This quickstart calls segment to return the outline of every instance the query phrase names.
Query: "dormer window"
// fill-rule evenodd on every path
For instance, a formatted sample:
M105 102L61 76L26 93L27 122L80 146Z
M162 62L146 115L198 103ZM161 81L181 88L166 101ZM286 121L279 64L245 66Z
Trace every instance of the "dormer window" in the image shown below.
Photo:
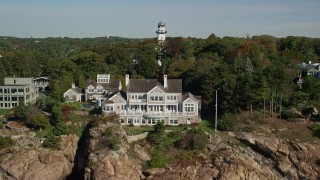
M88 92L91 93L95 92L94 91L94 88L88 88Z

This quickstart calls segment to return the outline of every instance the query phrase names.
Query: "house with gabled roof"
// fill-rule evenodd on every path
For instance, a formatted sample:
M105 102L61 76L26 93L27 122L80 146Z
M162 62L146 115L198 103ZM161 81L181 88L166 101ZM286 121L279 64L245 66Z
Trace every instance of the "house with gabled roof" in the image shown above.
M79 102L83 101L83 98L84 94L82 88L80 88L76 87L74 83L72 83L72 87L63 94L63 96L66 102Z
M91 79L87 80L85 91L85 100L96 100L99 104L104 100L108 97L113 93L118 91L122 89L121 81L119 80L114 80L110 79L110 74L99 74L98 73L96 81Z
M168 79L166 74L163 76L163 80L160 81L156 79L130 79L128 74L126 76L126 92L120 91L113 94L102 102L102 111L106 114L115 113L119 115L122 124L131 124L139 126L142 125L155 125L158 121L168 125L188 124L200 122L200 118L201 98L190 93L182 93L182 79Z

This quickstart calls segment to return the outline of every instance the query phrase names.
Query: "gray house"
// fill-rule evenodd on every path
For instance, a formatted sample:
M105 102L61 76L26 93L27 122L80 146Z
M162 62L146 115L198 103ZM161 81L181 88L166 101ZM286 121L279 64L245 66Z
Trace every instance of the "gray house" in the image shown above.
M101 103L102 100L106 99L106 97L113 93L118 91L122 89L121 81L119 80L111 80L110 75L111 74L98 74L96 80L89 79L87 82L85 90L85 100L95 100L99 103Z
M20 103L18 102L23 102L25 105L29 103L33 103L35 102L37 97L38 97L38 89L34 84L34 79L31 77L25 77L21 78L15 77L8 77L4 78L4 83L5 84L0 86L0 108L5 109L10 109L18 105Z
M164 78L161 82L156 79L129 79L129 75L126 75L126 92L120 91L111 95L111 96L102 102L102 111L106 114L115 113L119 115L122 124L131 124L139 126L142 125L154 125L158 122L162 122L169 125L190 124L200 122L200 118L201 98L197 96L194 96L190 93L182 93L182 79L168 79L164 74Z

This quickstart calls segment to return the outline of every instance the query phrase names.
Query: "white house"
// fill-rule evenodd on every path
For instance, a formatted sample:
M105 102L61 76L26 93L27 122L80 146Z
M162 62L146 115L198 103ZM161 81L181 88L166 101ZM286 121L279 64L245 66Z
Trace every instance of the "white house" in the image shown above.
M166 74L161 82L156 79L129 79L129 75L126 75L126 92L120 91L113 94L102 102L102 110L105 114L114 113L119 114L122 124L145 125L153 125L158 122L162 122L169 125L188 124L200 122L200 118L201 98L197 96L194 96L190 93L182 93L182 79L168 79Z
M76 87L74 83L72 83L72 87L63 94L63 98L64 97L66 102L79 102L83 101L83 98L82 98L84 94L82 93L82 89L77 87Z
M85 100L97 100L99 103L111 94L118 91L122 89L121 81L119 80L111 80L110 78L110 74L98 74L96 80L87 80L87 82L85 90Z
M3 109L10 109L18 105L22 102L26 105L26 104L31 103L35 103L38 96L38 87L35 87L34 83L34 79L31 77L8 77L4 78L4 83L5 84L0 86L0 108Z

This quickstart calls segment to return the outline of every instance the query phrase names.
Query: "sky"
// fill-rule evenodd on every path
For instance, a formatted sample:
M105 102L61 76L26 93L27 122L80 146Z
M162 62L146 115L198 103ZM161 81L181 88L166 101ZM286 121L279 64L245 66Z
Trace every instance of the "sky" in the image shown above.
M266 34L277 37L296 36L303 36L320 38L320 0L118 0L116 1L104 0L0 0L0 36L10 36L27 38L64 37L82 38L87 37L117 36L131 38L145 38L156 37L156 31L158 22L162 21L166 23L167 36L172 37L187 37L206 38L212 33L219 37L229 36L238 37L252 36Z

